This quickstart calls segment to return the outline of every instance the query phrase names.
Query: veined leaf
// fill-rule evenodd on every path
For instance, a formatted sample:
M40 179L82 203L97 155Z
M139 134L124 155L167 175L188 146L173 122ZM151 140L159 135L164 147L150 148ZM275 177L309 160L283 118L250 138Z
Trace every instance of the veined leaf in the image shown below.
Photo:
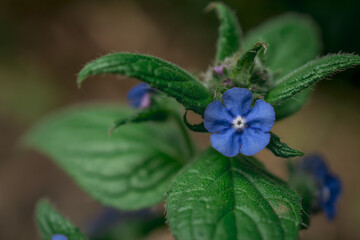
M240 50L240 46L241 30L238 20L234 12L228 7L224 4L220 2L214 2L209 5L207 9L215 9L217 13L218 17L220 21L219 34L217 45L216 59L217 65L225 59L225 58L230 57Z
M296 157L297 156L302 156L304 155L301 151L294 149L291 148L286 144L280 141L280 138L276 135L271 132L270 131L271 136L269 144L267 146L268 149L276 156L284 158Z
M254 45L251 49L242 53L237 61L236 65L231 69L231 78L235 83L248 85L252 74L252 72L255 66L255 59L259 52L260 51L265 49L266 45L263 43L259 42Z
M266 62L265 65L271 69L274 74L275 82L280 78L296 68L315 58L320 53L321 47L321 39L317 25L309 17L298 14L287 14L269 20L263 24L251 31L245 36L244 45L244 49L249 49L257 42L265 42L268 48L264 58Z
M113 123L114 119L130 116L134 111L116 106L102 105L96 106L78 107L55 114L41 122L31 130L26 139L28 144L51 157L86 191L96 199L105 205L121 209L138 209L148 207L161 202L173 176L191 156L184 136L177 126L171 121L156 123L155 122L130 124L116 131L108 137L108 127Z
M273 176L257 163L255 158L243 156L236 158L228 158L210 148L193 163L181 171L173 181L168 194L168 199L166 204L168 221L172 232L178 240L211 240L270 239L280 240L297 238L301 222L301 205L299 196L293 191L281 180Z
M152 56L128 53L116 53L103 56L87 64L80 72L78 76L77 82L80 86L84 80L91 75L108 74L120 74L137 78L147 83L153 87L166 93L170 96L175 98L178 102L184 105L186 109L191 110L202 115L208 104L213 100L210 92L193 76L181 68L168 62Z
M66 236L70 240L86 240L85 236L81 233L77 227L76 227L69 221L62 216L45 200L41 200L37 205L36 212L36 219L37 223L40 233L42 240L50 240L53 234L62 234Z
M278 105L286 100L292 98L296 94L312 85L314 83L322 79L330 76L340 71L342 71L355 66L360 65L360 56L356 55L348 54L336 54L332 55L329 55L319 59L314 60L295 70L279 80L276 87L269 91L265 99L268 102L274 105Z

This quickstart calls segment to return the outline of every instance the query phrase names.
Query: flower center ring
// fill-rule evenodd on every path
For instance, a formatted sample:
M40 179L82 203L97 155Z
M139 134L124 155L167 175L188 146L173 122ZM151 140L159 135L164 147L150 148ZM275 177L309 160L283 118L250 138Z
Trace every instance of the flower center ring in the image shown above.
M234 128L237 128L235 129L240 130L246 127L245 122L246 124L246 122L245 118L240 117L242 116L238 116L233 120L233 124Z

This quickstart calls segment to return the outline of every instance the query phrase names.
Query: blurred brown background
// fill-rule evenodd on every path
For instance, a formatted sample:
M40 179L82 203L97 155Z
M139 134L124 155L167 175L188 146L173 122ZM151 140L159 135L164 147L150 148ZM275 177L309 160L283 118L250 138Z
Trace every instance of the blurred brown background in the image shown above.
M214 55L218 23L214 13L205 14L203 10L210 1L182 0L123 1L41 0L0 0L0 239L38 239L33 217L34 205L39 198L48 197L62 213L83 229L88 219L93 217L101 210L101 206L90 198L64 173L49 159L33 151L24 151L18 144L22 136L32 124L52 111L81 102L108 101L125 103L126 92L138 81L133 79L119 80L114 77L91 78L80 91L75 84L76 74L86 62L109 52L125 51L151 54L170 61L195 73L207 69ZM360 128L360 105L359 70L352 70L335 76L334 80L321 82L307 106L298 114L278 123L274 129L289 145L310 153L316 151L326 156L332 167L344 181L344 194L341 200L339 214L334 222L328 222L323 215L314 217L310 230L302 231L300 239L360 239L360 189L357 185L360 181L360 150L359 146ZM224 1L234 8L245 31L272 16L289 11L297 11L310 14L321 25L324 42L324 53L341 51L360 53L359 46L360 39L358 29L360 6L359 1L344 0L340 2L320 1L260 0L242 1ZM265 150L258 155L272 171L286 178L284 160L275 158ZM170 234L163 230L152 234L152 239L170 239ZM202 148L208 145L208 136L196 134L197 141Z

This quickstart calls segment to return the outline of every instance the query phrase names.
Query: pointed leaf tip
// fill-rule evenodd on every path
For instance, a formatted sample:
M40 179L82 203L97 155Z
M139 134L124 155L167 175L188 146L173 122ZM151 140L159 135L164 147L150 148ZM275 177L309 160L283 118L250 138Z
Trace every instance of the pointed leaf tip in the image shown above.
M235 13L227 6L220 2L214 2L209 4L206 10L216 10L216 12L220 22L219 33L217 44L216 60L216 64L218 64L224 60L228 57L230 57L240 50L241 45L240 41L242 36L242 31Z
M231 69L231 79L233 79L233 82L239 86L248 85L249 85L253 70L256 64L255 62L256 58L261 52L262 49L264 55L267 47L266 43L260 42L258 42L249 50L242 53L239 57L237 61L235 66Z
M42 239L47 240L52 239L53 234L61 234L72 240L85 240L86 238L80 231L77 227L75 227L72 223L62 216L56 209L52 207L48 200L44 199L39 201L36 207L36 219L39 231Z
M316 82L325 78L331 76L336 73L360 65L360 56L352 54L333 54L309 62L306 64L291 72L287 75L277 81L277 86L270 90L265 99L268 102L274 105L278 105L287 100L292 98L296 94L306 89Z
M82 69L78 75L77 82L79 86L87 77L102 74L118 74L136 78L147 83L152 87L161 91L174 98L180 103L184 105L186 109L191 110L201 115L202 115L206 107L212 100L212 96L209 90L204 85L188 72L173 64L155 57L147 55L127 53L116 53L103 56L89 63Z
M304 153L298 150L291 148L286 144L280 141L280 138L276 135L274 133L270 132L271 135L270 142L267 147L274 155L280 157L285 158L289 158L293 157L302 156L304 155Z

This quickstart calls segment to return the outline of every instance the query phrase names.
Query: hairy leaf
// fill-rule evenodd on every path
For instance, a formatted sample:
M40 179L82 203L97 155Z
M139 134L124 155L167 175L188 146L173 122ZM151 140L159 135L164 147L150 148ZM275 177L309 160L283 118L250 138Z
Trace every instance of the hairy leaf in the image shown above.
M173 181L170 188L166 205L168 222L177 240L206 240L211 239L216 240L265 239L296 239L301 223L301 206L299 196L293 191L281 180L273 176L257 163L255 158L243 156L236 158L228 158L210 148L194 162L183 170Z
M236 16L235 13L224 4L220 2L211 3L208 7L208 9L215 9L217 13L218 17L220 21L219 34L217 45L216 59L217 65L225 59L225 58L230 57L240 50L241 29Z
M336 54L330 55L312 61L295 70L279 80L277 86L271 90L270 90L265 99L268 102L274 105L277 105L291 98L296 94L312 85L314 83L320 80L330 76L338 72L355 66L360 65L360 56L356 55L348 54Z
M308 17L300 14L287 14L269 20L263 24L251 31L247 34L244 43L244 49L250 49L255 43L260 41L266 43L268 48L264 57L266 62L266 66L272 70L275 76L275 82L280 78L296 68L315 58L320 53L321 45L321 39L317 25Z
M190 157L189 148L179 128L170 121L158 123L144 123L128 124L125 128L120 128L109 137L107 132L109 125L116 119L130 116L134 112L117 106L103 105L78 107L55 114L41 122L31 130L26 139L28 144L50 156L86 191L97 200L106 205L121 209L138 209L151 206L161 201L173 176Z
M62 216L51 206L47 200L42 200L37 204L36 213L36 219L39 231L42 239L45 240L50 240L53 234L62 234L66 236L70 240L84 240L86 239L82 233L81 233L77 227L76 227L69 221Z
M284 158L289 158L298 156L302 156L304 155L301 151L294 149L291 148L286 144L280 141L280 138L276 135L271 132L270 131L271 136L269 144L267 146L268 149L276 156Z
M248 85L252 74L252 72L255 66L255 59L259 52L260 51L265 49L266 45L263 43L259 42L254 45L250 50L246 51L242 54L240 56L235 66L231 70L231 78L235 84L244 84Z
M107 74L120 74L137 78L147 83L153 87L164 92L173 97L180 103L184 105L186 109L191 110L202 115L206 107L212 100L212 95L197 79L187 72L179 67L173 64L155 57L146 55L127 53L116 53L103 56L87 64L79 73L77 81L79 85L88 77L92 75Z

